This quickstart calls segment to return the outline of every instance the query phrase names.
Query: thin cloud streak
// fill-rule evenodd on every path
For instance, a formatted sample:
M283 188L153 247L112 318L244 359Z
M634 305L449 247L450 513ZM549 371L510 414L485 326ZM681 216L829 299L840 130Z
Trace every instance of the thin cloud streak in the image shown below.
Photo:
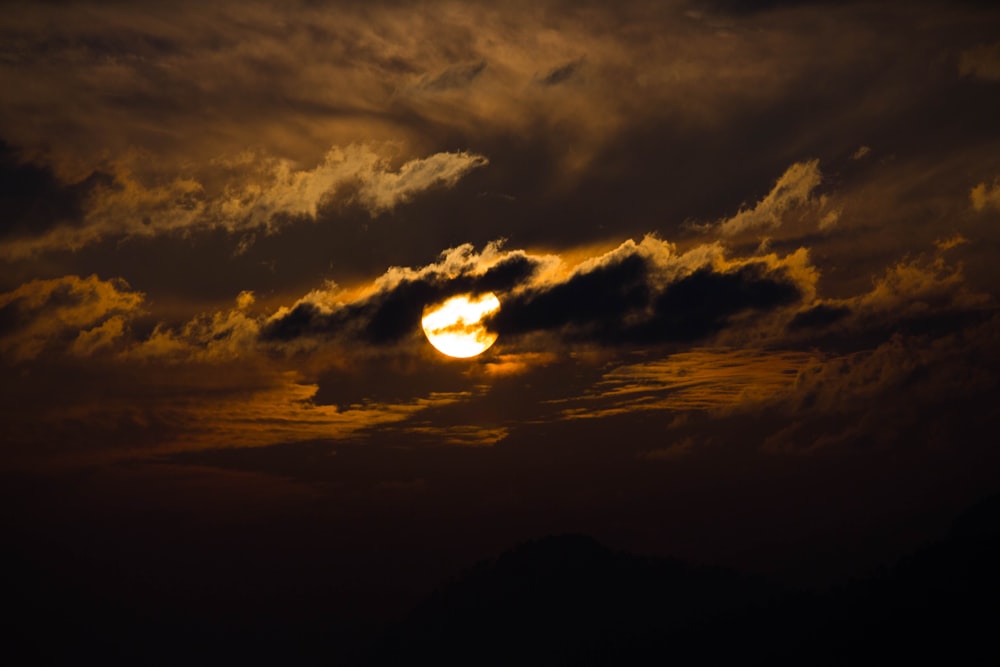
M653 411L713 411L718 412L755 409L785 394L794 387L799 373L817 362L815 353L765 350L697 349L642 363L619 366L607 372L585 395L558 401L570 405L560 411L564 419L600 419L611 415Z

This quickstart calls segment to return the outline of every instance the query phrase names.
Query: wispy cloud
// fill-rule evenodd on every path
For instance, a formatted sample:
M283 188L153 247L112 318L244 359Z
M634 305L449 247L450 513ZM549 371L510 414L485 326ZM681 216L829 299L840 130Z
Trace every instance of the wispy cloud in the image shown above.
M813 198L813 193L822 181L818 160L792 164L782 175L768 194L751 208L741 210L734 216L718 224L718 230L724 236L732 236L751 231L764 231L781 226L784 215L795 207L821 203Z
M175 177L162 180L141 177L127 161L114 164L103 186L92 187L80 214L82 219L52 225L38 234L24 234L0 241L0 258L14 259L54 250L75 250L108 238L152 237L167 234L190 234L220 227L230 232L275 231L296 219L314 219L323 205L355 205L366 209L373 215L407 202L419 193L435 187L452 187L470 170L487 165L486 157L465 152L439 153L406 161L397 170L391 167L389 153L363 144L332 148L316 167L301 169L289 160L250 153L214 162L228 176L222 184L208 185L195 177Z
M619 366L609 371L583 396L566 400L567 406L560 412L564 419L590 419L634 412L655 411L719 411L751 408L784 394L795 384L798 374L815 362L815 355L807 352L723 349L706 348L671 355L646 362Z

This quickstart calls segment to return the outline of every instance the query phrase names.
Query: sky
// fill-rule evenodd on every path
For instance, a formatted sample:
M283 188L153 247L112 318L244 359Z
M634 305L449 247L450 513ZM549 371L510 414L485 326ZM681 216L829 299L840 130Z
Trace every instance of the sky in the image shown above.
M668 2L222 2L5 3L0 24L0 457L6 539L29 566L86 587L99 572L114 595L208 603L252 582L261 597L352 590L371 607L377 591L417 590L525 539L569 532L588 534L616 548L756 572L794 582L827 581L899 555L940 534L964 507L1000 490L998 383L1000 379L1000 12L988 3ZM419 326L424 307L457 294L496 293L502 307L485 322L498 341L481 356L451 360L430 346ZM177 588L177 572L198 573Z

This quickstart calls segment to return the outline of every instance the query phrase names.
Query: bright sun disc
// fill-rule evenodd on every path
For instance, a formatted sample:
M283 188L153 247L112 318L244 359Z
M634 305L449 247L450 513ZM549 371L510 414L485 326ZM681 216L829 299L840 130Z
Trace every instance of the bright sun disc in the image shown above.
M500 301L491 291L474 298L470 295L453 296L442 303L429 305L425 307L421 323L424 333L431 344L442 353L451 357L466 358L480 354L490 347L497 339L497 334L486 329L482 319L500 308Z

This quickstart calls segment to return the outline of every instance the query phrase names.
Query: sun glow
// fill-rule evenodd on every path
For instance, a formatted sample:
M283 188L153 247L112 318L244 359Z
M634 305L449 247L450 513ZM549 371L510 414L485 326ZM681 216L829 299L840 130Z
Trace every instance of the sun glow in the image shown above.
M501 304L494 293L486 293L474 298L470 295L463 295L452 297L439 304L431 304L425 307L421 323L424 332L430 343L443 354L458 358L468 358L480 354L490 347L497 339L497 334L488 330L482 322L483 318L499 309Z

